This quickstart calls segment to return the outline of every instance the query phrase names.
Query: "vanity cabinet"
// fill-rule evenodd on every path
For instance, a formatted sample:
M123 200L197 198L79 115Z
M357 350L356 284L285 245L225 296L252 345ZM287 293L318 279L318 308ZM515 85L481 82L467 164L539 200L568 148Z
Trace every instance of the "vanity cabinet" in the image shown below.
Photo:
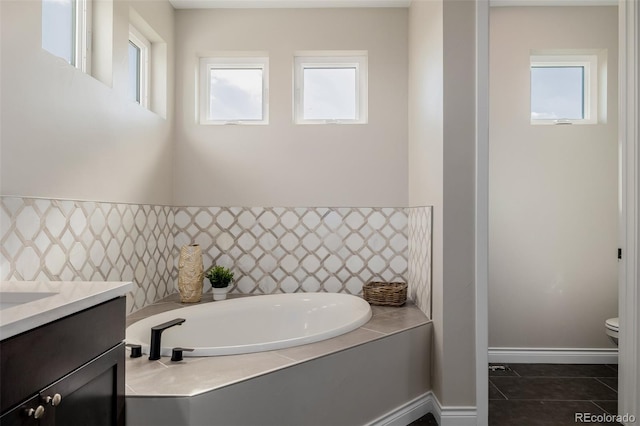
M0 387L0 426L21 425L62 425L123 426L125 421L124 408L124 377L125 297L119 297L7 339L0 342Z

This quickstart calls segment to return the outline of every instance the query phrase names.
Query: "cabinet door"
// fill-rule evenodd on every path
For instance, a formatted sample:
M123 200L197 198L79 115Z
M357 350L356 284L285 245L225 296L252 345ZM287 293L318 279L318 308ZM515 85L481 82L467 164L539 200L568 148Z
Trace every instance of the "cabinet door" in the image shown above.
M112 349L74 371L40 392L41 401L48 403L46 407L46 412L41 421L42 426L88 426L123 426L125 421L124 406L124 344L120 344Z
M31 396L121 343L125 337L125 314L126 306L125 297L119 297L1 341L0 342L0 413L3 414Z
M0 425L5 426L39 426L39 420L35 418L46 415L46 410L40 399L40 395L36 394L13 409L4 414L0 418Z

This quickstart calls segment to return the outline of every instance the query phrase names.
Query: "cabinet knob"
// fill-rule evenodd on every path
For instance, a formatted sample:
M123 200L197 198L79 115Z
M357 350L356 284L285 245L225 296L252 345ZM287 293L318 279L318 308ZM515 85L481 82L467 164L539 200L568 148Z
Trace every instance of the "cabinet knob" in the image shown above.
M44 402L47 404L51 404L52 406L56 406L60 404L62 397L59 393L57 393L52 396L47 396L43 397Z
M32 417L36 419L39 419L44 415L45 409L42 405L40 405L35 409L32 408L25 410L27 416Z

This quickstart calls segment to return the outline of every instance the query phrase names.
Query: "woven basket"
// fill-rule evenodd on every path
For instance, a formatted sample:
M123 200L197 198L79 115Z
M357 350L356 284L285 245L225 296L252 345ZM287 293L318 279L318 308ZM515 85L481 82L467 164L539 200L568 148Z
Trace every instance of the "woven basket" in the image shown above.
M374 305L401 306L406 302L407 290L407 284L398 282L387 283L379 282L369 282L363 286L363 296L365 300Z

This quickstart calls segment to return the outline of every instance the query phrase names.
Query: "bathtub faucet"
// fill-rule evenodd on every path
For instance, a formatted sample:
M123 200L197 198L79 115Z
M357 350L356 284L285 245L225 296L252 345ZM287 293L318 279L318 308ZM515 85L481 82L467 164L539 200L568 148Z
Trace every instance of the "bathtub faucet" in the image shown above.
M186 321L186 320L182 318L178 318L173 320L157 325L151 328L151 334L150 349L149 360L156 360L160 359L161 347L161 335L163 331L173 326L180 325Z

